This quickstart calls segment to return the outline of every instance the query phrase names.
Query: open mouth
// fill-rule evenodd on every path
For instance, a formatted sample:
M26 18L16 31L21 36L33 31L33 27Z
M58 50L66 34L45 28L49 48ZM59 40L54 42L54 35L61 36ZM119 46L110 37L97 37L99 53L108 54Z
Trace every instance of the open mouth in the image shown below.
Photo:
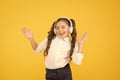
M60 36L62 36L66 33L64 32L59 33Z

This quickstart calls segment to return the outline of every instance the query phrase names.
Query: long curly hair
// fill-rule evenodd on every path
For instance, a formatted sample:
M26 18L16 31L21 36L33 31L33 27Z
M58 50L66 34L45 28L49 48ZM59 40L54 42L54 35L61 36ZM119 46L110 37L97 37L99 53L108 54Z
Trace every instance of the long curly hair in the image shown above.
M50 47L52 41L56 36L55 32L54 34L54 29L56 25L57 22L62 21L64 21L69 27L71 25L69 20L66 18L58 18L58 20L54 22L53 23L49 32L48 33L47 40L48 38L47 45L47 46L44 52L44 55L47 56L48 55L48 51ZM76 25L74 20L72 19L70 19L72 23L73 28L73 32L71 34L71 44L70 55L69 56L71 57L73 53L75 46L77 33L76 30Z

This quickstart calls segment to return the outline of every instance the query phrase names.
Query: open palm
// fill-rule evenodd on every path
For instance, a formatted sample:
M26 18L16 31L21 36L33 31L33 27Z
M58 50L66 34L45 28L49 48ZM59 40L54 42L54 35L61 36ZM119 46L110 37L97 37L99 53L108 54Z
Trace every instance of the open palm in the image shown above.
M84 34L81 39L80 37L78 40L79 45L80 44L83 44L87 37L88 33L87 32L85 33Z
M33 36L32 31L28 29L26 29L25 27L21 29L23 33L25 36L26 37L29 39L31 39Z

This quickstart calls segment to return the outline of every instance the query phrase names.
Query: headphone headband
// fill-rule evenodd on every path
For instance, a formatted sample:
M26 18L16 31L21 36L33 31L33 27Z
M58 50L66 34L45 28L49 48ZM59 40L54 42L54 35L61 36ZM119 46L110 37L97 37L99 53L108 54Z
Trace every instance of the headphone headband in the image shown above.
M60 17L63 18L67 19L70 23L69 32L72 33L73 31L73 26L72 22L69 18L65 17ZM54 26L54 32L56 35L56 30ZM59 18L58 17L58 19L59 19Z
M67 19L70 23L70 27L74 27L73 26L71 19L67 17L60 17L63 18Z

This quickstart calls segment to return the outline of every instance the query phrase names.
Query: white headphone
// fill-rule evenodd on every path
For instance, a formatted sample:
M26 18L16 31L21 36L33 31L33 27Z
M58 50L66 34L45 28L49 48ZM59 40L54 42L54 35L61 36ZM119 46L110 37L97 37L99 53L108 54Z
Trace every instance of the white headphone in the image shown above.
M65 17L61 17L64 18L65 18L70 22L69 33L72 33L73 31L73 26L72 22L69 18ZM54 32L56 35L56 28L54 26Z

